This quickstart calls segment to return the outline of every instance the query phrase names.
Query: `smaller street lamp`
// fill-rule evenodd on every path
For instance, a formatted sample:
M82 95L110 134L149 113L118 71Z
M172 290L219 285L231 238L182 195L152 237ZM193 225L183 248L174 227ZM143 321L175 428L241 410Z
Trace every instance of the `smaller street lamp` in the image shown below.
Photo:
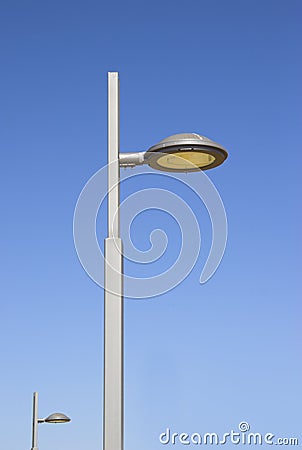
M70 418L64 414L60 413L54 413L45 418L41 419L38 418L38 393L34 391L33 398L33 417L32 440L32 446L31 450L38 450L37 438L38 432L38 424L41 423L63 423L70 422Z

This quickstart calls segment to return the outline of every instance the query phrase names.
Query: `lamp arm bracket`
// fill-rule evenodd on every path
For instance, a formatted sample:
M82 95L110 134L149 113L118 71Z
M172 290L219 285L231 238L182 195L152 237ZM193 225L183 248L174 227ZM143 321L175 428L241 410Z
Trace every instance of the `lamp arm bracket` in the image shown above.
M145 164L145 156L146 152L142 152L137 152L119 153L119 161L120 167L126 168L129 167L134 167L136 166Z

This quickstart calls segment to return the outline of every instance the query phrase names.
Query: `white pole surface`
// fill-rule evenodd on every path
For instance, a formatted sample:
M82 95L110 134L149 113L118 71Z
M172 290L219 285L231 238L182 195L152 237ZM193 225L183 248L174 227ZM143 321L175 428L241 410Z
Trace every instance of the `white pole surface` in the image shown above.
M38 428L38 393L36 392L34 392L33 397L33 414L32 421L33 419L32 430L32 449L30 450L38 450L37 438Z
M119 183L120 177L119 170L119 82L118 73L111 71L108 75L108 237L105 241L105 288L104 311L104 388L103 431L103 450L123 450L123 399L124 395L123 390L123 271L122 242L119 236Z

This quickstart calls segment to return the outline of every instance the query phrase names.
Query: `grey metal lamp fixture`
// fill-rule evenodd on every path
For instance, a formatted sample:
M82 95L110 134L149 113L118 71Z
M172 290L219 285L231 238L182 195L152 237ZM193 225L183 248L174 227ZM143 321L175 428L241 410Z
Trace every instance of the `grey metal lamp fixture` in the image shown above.
M33 416L32 439L32 446L31 450L38 450L37 435L38 437L38 424L41 423L64 423L72 421L69 417L62 413L54 413L43 419L39 419L38 416L38 393L34 391L33 398Z
M65 423L70 421L71 419L67 416L65 414L59 413L53 413L46 418L44 419L38 419L39 424L40 423L44 422L49 423Z
M132 153L119 153L120 167L133 167L137 165L148 164L151 168L162 171L173 172L190 172L202 170L207 170L218 166L224 162L228 155L227 151L219 144L204 136L194 133L184 133L180 134L176 134L164 139L144 152Z

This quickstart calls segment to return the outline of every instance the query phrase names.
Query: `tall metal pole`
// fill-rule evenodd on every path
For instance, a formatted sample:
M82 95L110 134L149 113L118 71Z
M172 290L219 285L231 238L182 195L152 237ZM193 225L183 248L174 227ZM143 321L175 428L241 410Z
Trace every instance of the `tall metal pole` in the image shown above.
M104 310L104 392L103 425L103 450L123 450L123 324L123 270L122 243L119 230L119 183L120 179L119 158L119 78L117 72L108 72L108 79L108 236L105 240L105 287Z
M38 450L37 438L38 430L38 392L34 392L33 397L33 414L32 421L33 419L32 434L32 449L30 450Z

